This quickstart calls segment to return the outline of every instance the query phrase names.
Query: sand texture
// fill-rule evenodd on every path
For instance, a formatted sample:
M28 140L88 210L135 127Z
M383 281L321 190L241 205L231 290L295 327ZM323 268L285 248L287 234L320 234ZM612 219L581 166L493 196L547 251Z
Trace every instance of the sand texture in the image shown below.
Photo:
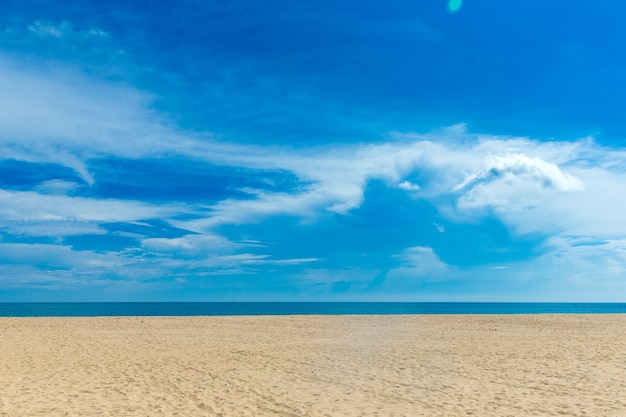
M626 315L539 315L486 316L457 315L449 316L341 316L118 318L0 318L0 416L413 416L626 416Z

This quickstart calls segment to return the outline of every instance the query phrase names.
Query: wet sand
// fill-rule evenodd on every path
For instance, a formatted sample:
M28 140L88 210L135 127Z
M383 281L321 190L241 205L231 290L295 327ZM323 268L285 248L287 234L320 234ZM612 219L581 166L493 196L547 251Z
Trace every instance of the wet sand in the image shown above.
M448 316L338 316L115 318L0 318L0 416L440 416L626 416L626 315L452 315Z

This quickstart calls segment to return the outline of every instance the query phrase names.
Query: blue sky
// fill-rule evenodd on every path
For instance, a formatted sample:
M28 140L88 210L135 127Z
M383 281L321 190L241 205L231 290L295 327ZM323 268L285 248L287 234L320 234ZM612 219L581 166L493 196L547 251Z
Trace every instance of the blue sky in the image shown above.
M624 146L626 105L625 3L617 1L391 1L184 1L173 3L8 0L0 17L0 301L372 301L626 301L626 150Z

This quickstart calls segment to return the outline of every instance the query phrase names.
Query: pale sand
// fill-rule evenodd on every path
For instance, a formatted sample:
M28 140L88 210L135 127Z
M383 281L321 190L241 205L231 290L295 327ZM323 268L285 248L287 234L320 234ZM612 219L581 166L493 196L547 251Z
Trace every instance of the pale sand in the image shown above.
M615 315L463 316L312 316L290 317L92 318L0 319L0 416L438 416L522 416L549 415L626 416L626 316Z

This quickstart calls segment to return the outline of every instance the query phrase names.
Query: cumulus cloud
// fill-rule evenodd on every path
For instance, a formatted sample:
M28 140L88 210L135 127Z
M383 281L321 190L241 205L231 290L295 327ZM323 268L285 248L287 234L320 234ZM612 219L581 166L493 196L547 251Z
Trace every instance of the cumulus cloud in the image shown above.
M580 190L584 188L581 180L561 171L556 164L547 162L538 157L531 157L518 153L501 155L488 155L483 167L472 173L460 184L454 187L452 191L459 191L480 183L486 183L494 181L501 181L508 184L522 183L527 184L533 184L540 188L551 188L562 191Z
M584 175L569 173L580 170L579 157L595 145L585 140L583 144L566 142L562 144L564 152L559 153L557 144L508 137L484 139L479 135L452 132L464 146L450 144L449 132L441 133L411 134L394 141L376 145L354 145L304 151L283 149L276 152L256 153L247 160L237 161L247 167L280 169L292 172L306 184L293 193L256 192L253 198L224 200L211 207L207 217L189 223L188 227L198 231L206 230L218 224L255 222L272 215L293 215L311 219L327 211L344 214L361 205L365 188L370 180L381 180L389 185L410 191L420 190L419 198L434 201L456 199L458 203L453 208L444 203L440 208L442 213L458 219L472 214L476 208L496 207L505 220L514 220L505 213L524 207L542 210L552 208L546 203L552 195L556 199L563 198L563 193L573 193L574 198L580 198L585 191ZM419 187L403 178L419 172L423 182ZM563 154L569 154L569 159L563 159Z

